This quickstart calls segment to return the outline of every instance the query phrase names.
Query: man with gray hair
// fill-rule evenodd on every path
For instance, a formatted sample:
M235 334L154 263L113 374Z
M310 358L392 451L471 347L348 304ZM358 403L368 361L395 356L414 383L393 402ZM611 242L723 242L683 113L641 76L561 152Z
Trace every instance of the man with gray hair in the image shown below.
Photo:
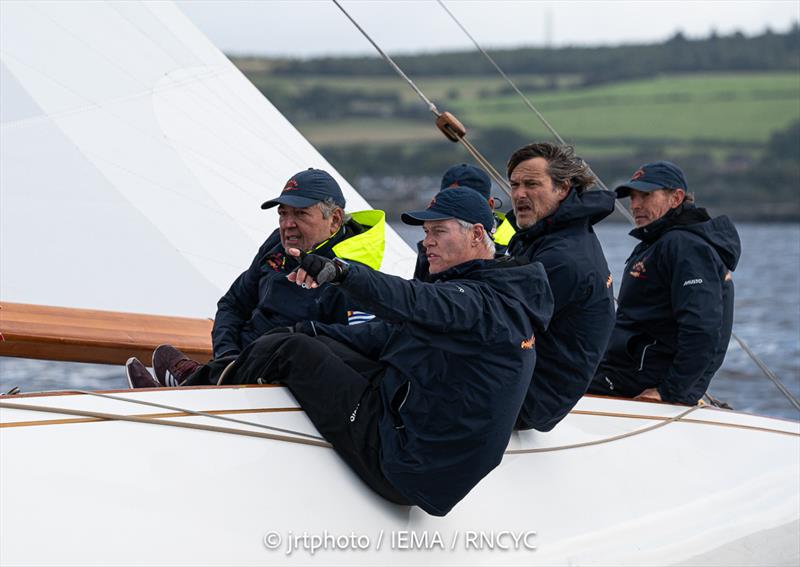
M508 254L543 263L554 297L554 313L547 331L538 335L536 367L517 424L517 428L549 431L568 413L586 391L605 350L614 322L614 305L611 276L600 244L592 226L614 211L614 194L607 191L586 191L597 181L587 164L575 154L572 147L547 143L535 143L517 150L510 158L507 169L512 192L513 219L517 232L509 243Z
M297 260L286 253L287 249L294 248L328 258L339 257L377 269L381 264L384 246L384 212L371 210L344 215L345 199L340 187L331 175L323 170L310 168L294 175L286 183L280 195L263 203L261 209L278 207L279 226L262 245L249 267L235 280L226 294L220 299L212 331L213 355L215 359L237 355L252 342L273 328L290 326L300 321L316 321L328 323L351 323L363 320L365 314L348 312L350 307L344 293L334 286L326 286L305 292L287 280L286 276L298 266ZM176 386L201 366L170 345L162 345L153 352L154 380L142 363L133 357L127 364L129 381L138 387Z

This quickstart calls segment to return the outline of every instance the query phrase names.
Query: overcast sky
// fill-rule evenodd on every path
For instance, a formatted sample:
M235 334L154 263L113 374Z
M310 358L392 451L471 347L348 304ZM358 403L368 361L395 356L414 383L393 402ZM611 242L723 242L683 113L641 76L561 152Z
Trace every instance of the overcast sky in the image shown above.
M761 33L768 27L775 31L785 31L800 18L800 0L591 0L552 1L522 0L447 0L446 5L484 47L589 45L600 45L662 41L680 30L688 37L706 37L712 29L723 35L738 30L748 35ZM244 54L309 56L351 54L374 54L374 50L330 0L178 0L177 5L218 47L228 54ZM417 52L471 48L471 43L435 0L342 0L342 4L385 50L391 53Z

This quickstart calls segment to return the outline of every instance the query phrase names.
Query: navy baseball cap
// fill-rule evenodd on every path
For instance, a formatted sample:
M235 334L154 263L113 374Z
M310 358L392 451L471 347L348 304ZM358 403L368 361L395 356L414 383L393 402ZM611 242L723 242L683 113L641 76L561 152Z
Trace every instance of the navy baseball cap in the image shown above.
M675 189L680 188L688 192L688 185L683 171L676 164L666 161L657 161L659 162L649 163L642 166L633 174L629 182L616 187L617 198L624 198L629 196L631 190L636 190L646 192L651 192L662 189Z
M476 191L469 187L463 186L457 188L442 190L432 199L426 210L405 212L401 214L401 219L405 224L414 225L421 225L427 221L458 219L475 224L482 224L488 233L492 233L494 226L494 218L487 201Z
M490 177L485 171L477 167L466 164L459 164L451 167L444 173L441 182L440 190L459 187L467 187L473 189L483 196L487 201L491 196L492 183Z
M337 205L344 208L346 202L340 187L333 177L323 170L311 168L296 174L288 180L279 197L266 201L260 206L263 210L282 204L298 208L307 208L330 197Z

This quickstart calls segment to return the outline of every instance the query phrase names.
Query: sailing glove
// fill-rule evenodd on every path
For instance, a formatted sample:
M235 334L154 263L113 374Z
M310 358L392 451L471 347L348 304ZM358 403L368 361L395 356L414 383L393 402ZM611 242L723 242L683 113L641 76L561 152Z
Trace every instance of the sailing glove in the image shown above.
M345 262L337 258L332 260L315 254L308 254L301 251L300 260L300 267L306 271L320 285L327 283L337 283L343 281L347 274L350 266Z

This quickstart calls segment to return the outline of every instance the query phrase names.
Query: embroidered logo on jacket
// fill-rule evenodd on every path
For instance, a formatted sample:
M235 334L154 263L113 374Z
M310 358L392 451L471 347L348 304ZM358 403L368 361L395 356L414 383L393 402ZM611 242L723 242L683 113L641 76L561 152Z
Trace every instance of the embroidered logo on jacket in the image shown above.
M639 279L647 279L644 274L646 271L644 260L634 263L629 273L633 277Z
M696 279L691 279L684 281L682 287L684 287L692 285L698 285L703 283L703 279L701 278L694 278Z
M272 270L277 271L281 271L285 263L285 259L282 252L278 252L266 257L266 263Z
M535 335L531 335L530 339L525 339L521 341L520 348L524 350L529 350L534 348L535 342Z

